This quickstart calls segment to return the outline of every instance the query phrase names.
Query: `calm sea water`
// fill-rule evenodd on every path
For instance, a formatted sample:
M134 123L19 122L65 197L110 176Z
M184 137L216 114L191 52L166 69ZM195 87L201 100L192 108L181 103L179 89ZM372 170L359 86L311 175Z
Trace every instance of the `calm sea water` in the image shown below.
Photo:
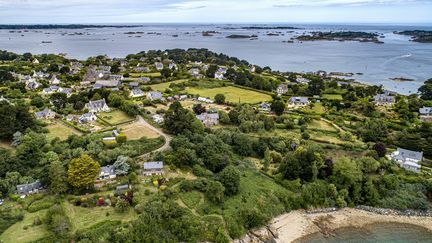
M318 233L307 236L296 242L307 243L340 243L344 242L357 243L380 242L387 243L428 243L432 242L432 232L424 228L407 224L391 223L384 223L382 224L372 224L364 228L343 228L336 230L334 237L325 238L321 233Z
M228 25L155 24L134 28L110 28L71 30L47 30L12 33L8 30L0 30L0 48L19 53L29 52L36 53L66 53L69 58L85 59L90 56L105 54L114 57L123 57L128 54L157 49L186 48L207 48L213 51L228 54L262 66L269 66L275 70L304 72L321 70L342 72L363 73L355 76L357 80L371 84L383 84L386 88L406 94L416 92L419 86L426 80L432 77L432 44L426 44L411 42L409 37L393 34L394 31L413 29L432 30L432 26L377 26L323 25L284 25L302 28L297 30L247 30L240 28L246 26L256 26L251 24L235 25ZM385 44L350 42L325 41L286 43L282 42L296 35L312 31L341 31L344 30L375 32L383 34ZM258 35L258 40L240 39L229 39L225 37L232 34ZM414 78L415 82L396 82L389 79L394 77ZM217 31L212 37L202 37L202 31ZM279 36L270 36L266 34L279 32ZM145 32L141 34L126 34L126 32ZM266 26L284 26L279 23Z

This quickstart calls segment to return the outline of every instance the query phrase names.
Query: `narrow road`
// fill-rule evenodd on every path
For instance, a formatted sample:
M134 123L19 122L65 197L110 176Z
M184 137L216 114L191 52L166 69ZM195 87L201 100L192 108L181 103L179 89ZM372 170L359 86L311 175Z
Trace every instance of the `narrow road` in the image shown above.
M148 128L157 133L165 138L165 144L161 147L153 151L142 155L137 158L141 159L144 158L153 153L158 152L166 151L170 149L170 142L172 139L172 137L161 130L153 126L145 120L142 116L138 116L136 123L147 127Z

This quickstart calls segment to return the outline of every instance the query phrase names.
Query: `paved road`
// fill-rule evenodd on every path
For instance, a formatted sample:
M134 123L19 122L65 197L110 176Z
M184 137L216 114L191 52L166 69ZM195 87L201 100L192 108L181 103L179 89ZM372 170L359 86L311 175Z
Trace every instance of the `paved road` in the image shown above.
M140 156L139 157L139 158L143 158L147 156L152 153L166 151L170 149L170 142L172 139L172 137L161 130L153 126L145 120L142 116L138 116L136 123L147 127L165 138L165 144L161 147L149 153L144 154Z

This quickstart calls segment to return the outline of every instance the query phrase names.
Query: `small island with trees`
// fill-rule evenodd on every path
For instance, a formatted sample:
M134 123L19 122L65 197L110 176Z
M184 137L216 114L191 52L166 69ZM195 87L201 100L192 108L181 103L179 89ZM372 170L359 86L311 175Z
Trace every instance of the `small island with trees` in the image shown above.
M364 32L348 31L342 31L338 32L313 32L309 34L305 35L301 35L295 38L296 39L300 41L317 41L321 40L334 41L350 41L367 42L371 42L379 44L382 44L383 42L379 40L379 34L373 33Z
M418 30L411 30L407 31L395 32L396 34L410 36L412 37L411 41L422 43L432 43L432 31Z

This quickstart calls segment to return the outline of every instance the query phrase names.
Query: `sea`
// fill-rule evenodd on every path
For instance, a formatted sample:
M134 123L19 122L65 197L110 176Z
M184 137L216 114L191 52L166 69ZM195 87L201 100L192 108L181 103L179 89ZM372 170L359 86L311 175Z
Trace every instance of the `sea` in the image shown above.
M298 243L347 243L345 242L354 243L432 243L432 232L424 228L417 226L407 224L395 223L378 223L376 224L372 224L362 228L354 228L350 227L338 229L334 232L334 236L329 237L325 237L320 233L312 234L295 241Z
M398 31L409 30L432 30L432 26L349 25L311 24L140 24L131 28L121 27L73 29L23 30L16 31L8 30L0 30L0 49L21 53L29 52L37 54L48 53L64 53L68 57L78 59L85 59L91 56L102 55L107 55L111 57L124 57L129 54L152 50L161 50L177 48L206 48L213 51L244 59L253 64L270 67L274 70L300 72L312 72L319 71L353 73L352 77L344 77L369 84L382 85L387 89L404 94L414 94L426 79L432 78L432 43L418 43L411 41L409 36L394 34ZM348 41L315 41L305 42L295 41L291 43L290 39L296 36L313 32L314 31L361 31L378 33L383 44ZM256 35L258 38L232 39L226 37L233 34L240 35ZM413 80L403 82L391 80L394 78L404 78ZM275 27L294 27L299 29L289 29L283 28L275 29ZM202 36L207 30L211 36ZM247 28L257 26L261 28Z

